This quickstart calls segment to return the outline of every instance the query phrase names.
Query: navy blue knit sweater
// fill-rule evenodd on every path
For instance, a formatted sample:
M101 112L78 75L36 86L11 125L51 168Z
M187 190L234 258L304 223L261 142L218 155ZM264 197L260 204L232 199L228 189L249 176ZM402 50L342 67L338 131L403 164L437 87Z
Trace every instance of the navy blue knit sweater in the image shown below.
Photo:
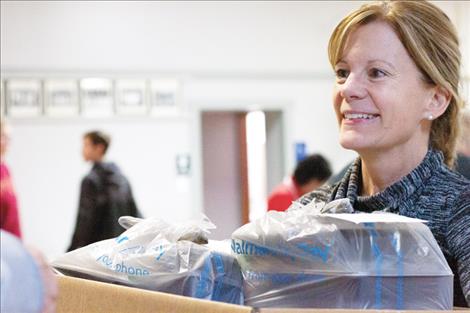
M429 150L421 164L411 172L400 180L379 193L369 196L360 196L362 183L360 157L353 163L341 181L333 186L324 186L302 197L299 201L305 205L315 198L327 202L342 198L348 198L356 211L369 212L377 210L385 210L405 216L427 220L429 226L454 274L454 306L470 306L470 182L461 175L450 170L444 163L442 153L434 150Z

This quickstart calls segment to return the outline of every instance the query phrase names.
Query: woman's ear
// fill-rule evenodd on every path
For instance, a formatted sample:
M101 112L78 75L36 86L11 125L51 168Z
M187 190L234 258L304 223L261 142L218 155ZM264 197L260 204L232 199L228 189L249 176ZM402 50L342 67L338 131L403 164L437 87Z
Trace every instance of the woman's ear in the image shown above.
M432 91L433 93L425 111L425 119L432 120L437 118L443 114L446 110L450 102L452 96L450 92L446 89L440 86L435 86Z

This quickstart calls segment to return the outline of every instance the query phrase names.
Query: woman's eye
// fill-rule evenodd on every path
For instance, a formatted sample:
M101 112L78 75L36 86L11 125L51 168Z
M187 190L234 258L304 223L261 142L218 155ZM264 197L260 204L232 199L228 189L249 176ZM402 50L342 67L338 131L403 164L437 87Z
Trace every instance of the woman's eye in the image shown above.
M379 69L375 68L374 68L369 71L369 76L373 78L381 78L386 76L386 72L383 71Z
M349 74L349 72L347 70L343 69L338 69L337 68L336 73L337 78L347 78Z

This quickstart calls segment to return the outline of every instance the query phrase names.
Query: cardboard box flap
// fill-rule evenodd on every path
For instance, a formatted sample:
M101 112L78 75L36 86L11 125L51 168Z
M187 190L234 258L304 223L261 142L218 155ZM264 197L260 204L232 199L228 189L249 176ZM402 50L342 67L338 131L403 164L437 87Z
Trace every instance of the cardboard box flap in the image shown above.
M145 290L87 280L63 276L58 276L59 288L59 293L57 305L57 313L93 313L104 312L122 313L126 312L139 313L176 313L209 312L216 313L220 312L231 313L251 313L253 308L212 301L203 300L180 296Z

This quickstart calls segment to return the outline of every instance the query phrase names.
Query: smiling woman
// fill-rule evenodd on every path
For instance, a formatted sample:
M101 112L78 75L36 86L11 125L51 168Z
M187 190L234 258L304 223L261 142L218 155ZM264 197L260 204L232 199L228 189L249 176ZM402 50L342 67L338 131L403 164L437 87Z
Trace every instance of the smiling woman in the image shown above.
M303 197L300 201L305 205L314 199L330 202L337 199L348 198L356 211L372 212L381 210L426 220L454 274L454 305L467 306L470 301L470 182L452 170L455 152L459 116L463 103L459 96L460 53L456 31L447 16L437 7L426 1L385 1L365 5L345 17L334 30L329 43L329 58L336 75L333 97L333 103L340 129L340 143L344 148L355 150L360 156L352 165L341 181L333 186L325 186Z
M381 164L383 159L395 161L391 164L393 176L385 181L379 181L379 186L367 185L371 192L376 192L413 169L422 160L428 149L429 135L432 121L427 118L431 116L437 117L443 114L449 102L449 94L446 90L426 82L415 64L391 26L384 21L375 21L361 27L348 37L342 57L335 65L337 76L334 95L334 103L341 130L340 142L343 147L360 152L362 158L369 160L368 164L375 163Z

